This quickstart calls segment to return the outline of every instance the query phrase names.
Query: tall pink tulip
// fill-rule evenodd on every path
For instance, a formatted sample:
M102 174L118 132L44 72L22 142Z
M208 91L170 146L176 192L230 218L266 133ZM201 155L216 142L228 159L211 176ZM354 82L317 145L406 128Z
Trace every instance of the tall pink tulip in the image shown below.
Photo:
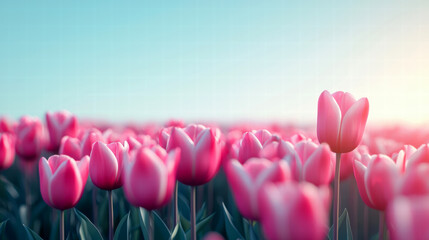
M24 160L34 160L39 157L43 148L43 126L41 122L38 118L35 118L27 116L23 116L20 120L15 131L16 133L16 144L15 142L16 154Z
M130 161L126 163L124 178L124 192L126 197L131 204L149 210L149 239L154 240L154 235L152 210L160 208L168 203L171 199L176 183L176 175L177 169L180 159L180 149L171 150L168 154L161 146L154 146L150 148L143 146L132 152Z
M49 133L49 140L50 142L48 146L49 150L55 151L59 148L61 140L63 136L77 137L78 131L79 130L77 118L71 113L67 111L59 111L54 113L48 112L46 114L46 122Z
M293 239L325 239L328 228L328 224L330 200L330 192L329 187L325 186L318 188L311 184L307 183L301 183L288 182L278 185L266 185L259 195L259 207L261 215L261 224L266 237L270 240Z
M74 207L81 198L88 175L89 157L85 157L78 161L77 161L70 157L65 155L52 155L48 160L43 157L39 160L39 165L40 187L42 196L45 202L50 206L57 209L62 210L68 209Z
M180 162L178 167L177 176L178 181L191 186L191 195L190 199L191 211L191 240L196 240L196 207L195 203L196 197L196 186L204 184L210 181L217 173L220 167L221 159L222 143L220 139L220 133L218 129L206 128L205 126L192 124L183 129L179 128L173 128L168 140L166 149L169 151L176 148L180 148L181 150Z
M89 170L91 179L95 186L102 189L107 190L112 190L121 187L123 183L123 165L124 159L128 157L128 153L129 147L127 142L123 145L119 142L115 142L108 144L99 141L94 143L91 153L90 158Z
M15 154L15 142L13 138L13 135L6 133L0 133L0 170L3 170L9 168L12 164L14 160Z
M291 168L292 175L296 181L305 181L310 182L316 185L316 186L329 184L332 179L333 175L334 159L328 145L324 144L318 145L310 140L303 140L295 145L294 147L289 142L287 145L289 154L287 154L284 158L289 164Z
M170 201L175 186L176 178L176 173L180 158L180 150L178 149L173 150L168 153L158 145L151 148L141 147L133 152L129 162L126 164L124 178L124 193L128 200L132 205L142 207L149 210L159 209Z
M403 240L407 239L420 240L424 240L429 239L429 228L426 226L429 221L429 196L425 196L415 197L400 197L395 199L389 206L387 210L387 220L390 236L392 240Z
M326 89L319 97L318 106L317 129L317 134L319 141L328 143L332 151L336 153L341 153L350 152L358 146L362 138L368 115L369 107L368 98L361 98L360 100L356 101L350 93L338 91L331 95Z
M214 129L207 128L201 125L190 125L183 129L179 128L173 128L170 135L166 149L169 151L178 147L181 149L181 160L178 167L177 178L179 181L187 185L196 186L204 184L211 180L216 174L220 166L221 143Z
M43 200L50 206L60 210L60 238L61 240L65 239L64 226L64 210L74 207L81 198L88 176L89 157L87 156L78 161L77 161L70 157L65 155L53 155L47 160L43 156L39 162L39 167L40 189Z
M317 135L320 143L327 143L332 151L336 153L336 161L334 187L334 204L333 211L334 233L334 240L338 240L339 194L341 153L349 152L356 148L361 142L367 119L369 110L369 104L367 98L361 98L360 100L356 101L350 93L338 91L331 95L326 89L319 97L318 105L317 128Z
M284 182L290 179L290 171L286 162L282 161L272 162L266 159L251 158L242 165L239 161L234 159L226 163L225 168L226 175L236 203L241 214L246 218L250 220L259 220L260 213L258 206L258 193L266 183Z
M129 148L128 143L125 141L123 146L120 142L113 142L108 144L98 141L93 144L92 150L90 156L90 162L89 166L90 176L93 183L97 187L108 191L109 213L109 240L113 239L114 224L113 211L113 199L112 190L116 189L122 186L124 176L123 172L124 166L124 162L127 161Z

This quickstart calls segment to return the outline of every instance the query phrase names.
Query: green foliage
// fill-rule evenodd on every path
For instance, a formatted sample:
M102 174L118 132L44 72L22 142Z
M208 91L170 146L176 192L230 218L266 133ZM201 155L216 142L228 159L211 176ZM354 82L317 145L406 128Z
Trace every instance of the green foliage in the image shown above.
M344 210L340 217L339 218L338 226L339 230L339 236L338 234L339 239L343 239L352 240L353 238L352 230L351 228L349 216L347 209L344 209ZM330 240L333 239L333 230L334 232L333 226L331 226L328 237Z

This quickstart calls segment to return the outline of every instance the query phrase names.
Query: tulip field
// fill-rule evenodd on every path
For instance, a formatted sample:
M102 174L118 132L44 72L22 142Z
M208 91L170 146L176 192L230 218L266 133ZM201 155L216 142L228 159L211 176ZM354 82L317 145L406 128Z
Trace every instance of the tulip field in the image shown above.
M67 111L47 112L44 119L28 116L16 119L0 118L0 239L144 239L148 240L191 239L217 240L222 239L272 240L291 239L429 239L429 129L411 127L403 125L383 126L371 124L370 100L363 96L356 98L349 93L340 91L332 93L323 91L314 105L317 110L317 121L308 126L291 123L235 123L231 124L203 123L186 123L180 120L171 120L165 123L144 122L133 124L111 124L108 119L90 120L82 119Z

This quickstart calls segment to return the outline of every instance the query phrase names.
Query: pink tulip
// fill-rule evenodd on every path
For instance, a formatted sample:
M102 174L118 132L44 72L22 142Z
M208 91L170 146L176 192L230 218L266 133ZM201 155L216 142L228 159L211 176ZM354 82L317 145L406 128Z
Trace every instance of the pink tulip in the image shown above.
M392 158L395 162L397 166L401 173L403 173L405 172L408 165L409 160L413 154L417 151L416 148L410 145L404 145L401 150L397 153L392 154ZM419 154L418 154L412 158L416 159L412 161L415 161L417 160L416 156L421 155ZM422 151L424 151L424 146L423 148L419 150Z
M210 181L215 176L218 171L220 166L221 148L221 144L218 131L214 129L207 128L201 125L188 125L185 129L177 128L173 128L167 144L167 151L177 148L181 149L181 159L178 167L177 178L179 181L187 185L196 186L204 184Z
M151 210L160 208L169 202L173 193L176 181L176 173L180 158L180 149L171 150L168 154L165 150L159 146L154 146L153 148L143 147L136 150L132 154L130 161L126 164L124 178L124 192L127 199L132 205L142 207L148 210Z
M389 206L387 210L387 220L390 236L392 240L403 240L407 239L420 240L424 240L429 239L429 228L426 226L429 221L429 196L426 196L420 197L400 197L394 200Z
M367 154L363 154L360 160L355 160L354 165L354 173L360 195L363 201L370 207L381 211L385 210L389 202L396 194L400 172L392 159L385 155L380 154L371 156Z
M336 92L332 95L326 90L319 96L318 106L317 129L317 134L319 141L328 143L332 151L336 153L341 153L350 152L358 146L362 138L368 116L369 106L367 98L362 98L357 101L354 98L350 93Z
M226 163L225 170L229 184L232 190L236 204L241 214L246 218L252 220L259 220L260 213L258 207L257 197L259 192L265 184L269 182L273 183L286 181L290 179L290 171L286 162L282 161L272 162L266 159L251 158L242 165L239 161L234 159Z
M81 143L79 139L70 137L68 136L64 136L61 141L59 152L59 154L69 156L74 159L78 159L82 158L82 156Z
M3 116L1 117L0 118L0 133L14 133L15 128L17 124L17 123L9 119L8 117Z
M318 186L323 185L329 184L333 177L334 159L328 145L324 143L320 145L318 145L310 140L305 140L298 143L293 147L291 143L287 143L289 153L284 158L290 165L293 178L297 181L305 181L310 182Z
M353 175L353 169L354 161L360 159L362 154L368 154L368 147L364 145L361 145L352 151L347 153L341 154L340 177L341 180L344 180Z
M104 139L102 134L99 130L94 128L90 128L85 131L80 139L81 143L81 148L82 154L83 156L87 155L89 156L91 152L93 144L98 141L104 142Z
M89 157L84 157L79 162L66 155L52 155L47 161L46 158L41 158L39 162L40 189L44 201L50 206L57 209L62 210L68 209L73 207L77 204L81 197L88 177L88 173Z
M412 196L421 195L429 195L429 163L422 163L414 167L407 169L404 175L400 178L399 191L398 189L400 195Z
M260 154L263 148L264 144L265 144L269 141L271 141L272 135L271 133L266 130L259 130L257 131L244 133L240 141L238 150L237 151L237 159L242 163L243 163L249 159L252 158L257 157L255 158L261 157Z
M130 136L127 139L127 141L130 147L130 151L137 149L143 146L151 148L152 147L158 144L148 135L141 135L143 134L135 136L134 137Z
M423 163L429 163L429 144L422 144L417 150L413 152L413 149L411 149L412 154L410 154L409 158L405 160L406 166L406 168L410 168L414 167Z
M27 116L23 116L20 120L16 129L16 141L15 146L16 150L16 154L23 159L28 160L33 160L39 157L43 148L43 126L38 118L34 118Z
M328 223L330 200L330 192L329 187L325 186L320 188L308 183L299 183L287 182L279 185L266 185L259 195L259 206L261 217L261 224L266 237L270 240L293 239L325 239L328 228Z
M79 130L78 125L78 120L74 115L67 111L59 111L54 113L48 112L46 114L46 122L49 133L49 140L50 142L48 146L49 150L55 151L59 148L60 142L63 136L77 137L78 131Z
M95 186L102 189L107 190L112 190L121 187L123 183L123 168L124 160L128 158L128 153L129 147L127 142L123 145L119 142L115 142L108 144L99 141L94 143L90 156L90 162L89 167L90 175L91 179Z
M0 170L3 170L9 168L12 164L14 160L15 154L15 142L13 138L13 135L6 133L0 133Z

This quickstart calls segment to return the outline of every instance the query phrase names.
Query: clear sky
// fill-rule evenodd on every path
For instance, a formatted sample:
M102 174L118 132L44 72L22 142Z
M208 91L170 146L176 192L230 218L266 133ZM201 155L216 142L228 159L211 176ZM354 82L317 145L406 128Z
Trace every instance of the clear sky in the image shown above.
M400 121L421 123L429 119L429 1L233 1L227 0L205 1L78 1L18 1L6 0L0 2L0 113L16 118L24 114L40 116L47 110L67 109L80 116L118 121L135 120L165 120L171 118L182 118L186 120L216 120L227 121L248 120L267 121L271 120L316 123L318 95L325 89L349 91L358 98L365 96L370 100L369 121Z

